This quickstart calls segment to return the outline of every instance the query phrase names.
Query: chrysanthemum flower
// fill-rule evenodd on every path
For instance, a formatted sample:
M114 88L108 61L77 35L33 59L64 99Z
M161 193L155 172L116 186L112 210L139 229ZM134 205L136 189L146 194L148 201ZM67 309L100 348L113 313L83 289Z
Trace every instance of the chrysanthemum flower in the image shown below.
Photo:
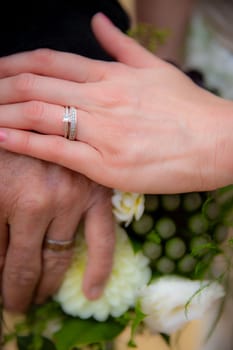
M144 321L145 323L152 332L160 333L164 333L169 335L181 329L188 321L202 319L207 311L214 306L217 301L224 296L224 289L219 283L212 281L195 281L184 278L173 276L165 276L145 287L139 292L142 311L147 315Z
M124 222L127 227L135 217L136 220L139 220L142 215L144 211L144 205L145 199L143 194L134 193L128 192L122 192L114 189L114 193L112 197L113 212L118 222Z
M125 230L117 225L116 228L116 242L115 253L112 272L102 295L98 300L92 301L88 300L83 293L82 288L82 282L85 268L87 261L87 246L82 232L78 233L73 261L65 276L64 280L60 288L54 297L56 301L60 303L64 312L73 316L78 316L84 319L92 317L99 321L105 321L110 315L114 317L118 317L128 310L129 308L134 306L140 288L149 282L151 275L151 271L149 267L149 260L140 252L135 253Z

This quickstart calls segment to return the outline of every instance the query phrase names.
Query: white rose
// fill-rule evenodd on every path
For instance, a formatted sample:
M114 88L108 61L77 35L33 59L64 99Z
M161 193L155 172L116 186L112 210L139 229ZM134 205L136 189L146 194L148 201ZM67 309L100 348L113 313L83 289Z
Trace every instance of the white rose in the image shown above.
M176 276L166 276L160 278L156 281L145 287L139 292L139 298L142 310L147 315L144 321L145 323L152 332L160 333L164 333L169 335L181 329L188 321L192 320L203 319L207 311L221 298L225 295L223 287L218 282L204 281L195 281Z
M128 226L134 218L138 221L140 219L144 211L144 206L145 198L143 194L134 193L128 192L122 192L114 189L114 193L112 197L113 212L117 221L120 222L125 222L125 226Z

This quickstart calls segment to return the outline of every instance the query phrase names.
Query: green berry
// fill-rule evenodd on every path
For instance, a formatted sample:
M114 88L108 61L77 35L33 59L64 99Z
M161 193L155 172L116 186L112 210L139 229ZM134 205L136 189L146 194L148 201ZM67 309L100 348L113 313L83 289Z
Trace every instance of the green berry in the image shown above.
M162 218L157 221L155 226L156 230L162 239L167 239L171 237L175 234L176 230L176 226L174 221L168 217L163 217L165 218Z
M229 231L228 227L223 225L218 225L215 229L213 235L213 237L216 242L220 243L224 242L227 238Z
M157 262L156 267L159 272L163 274L171 274L175 269L175 265L174 261L173 261L167 257L163 256Z
M147 211L152 212L157 210L159 206L159 197L156 195L145 195L145 204L144 204L146 212Z
M205 209L205 213L208 219L213 220L218 218L220 214L220 209L219 205L215 202L214 201L207 204Z
M231 184L230 186L223 189L224 190L220 189L220 191L216 191L215 194L215 198L218 203L222 206L228 205L229 203L231 204L233 200L233 187Z
M146 241L143 246L143 252L146 256L152 260L154 260L160 257L162 253L162 246L159 244L154 243L149 241Z
M177 237L174 237L166 242L165 249L166 255L170 258L175 260L180 258L184 255L186 250L186 246L184 242L181 238Z
M198 213L190 217L188 224L189 228L190 229L192 233L197 234L205 233L207 231L208 227L208 220L201 214L203 213Z
M193 237L190 243L190 247L191 251L194 256L203 256L209 252L209 251L208 247L205 247L210 241L209 237L208 237L204 235L198 235L200 236Z
M200 207L202 203L202 199L200 194L195 192L193 193L188 193L184 195L183 200L183 207L186 211L191 212L195 211L196 210Z
M144 235L151 231L154 225L154 220L152 216L148 214L143 214L141 218L138 220L133 221L132 226L133 231L137 234L140 235Z
M192 272L195 268L197 261L194 257L188 254L187 254L181 258L178 262L177 267L180 272L185 274L188 273Z
M175 195L162 195L161 199L162 205L164 209L169 211L173 211L177 209L178 209L181 200L180 199L180 195L176 194L178 195L173 194Z

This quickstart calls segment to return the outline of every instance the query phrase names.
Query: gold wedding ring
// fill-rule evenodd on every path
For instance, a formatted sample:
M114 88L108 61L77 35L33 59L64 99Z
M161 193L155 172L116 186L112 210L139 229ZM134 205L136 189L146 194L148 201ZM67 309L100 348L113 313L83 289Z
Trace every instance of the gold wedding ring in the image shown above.
M75 244L75 239L69 240L55 240L46 238L44 242L44 248L47 249L58 252L63 251L69 250L73 248Z

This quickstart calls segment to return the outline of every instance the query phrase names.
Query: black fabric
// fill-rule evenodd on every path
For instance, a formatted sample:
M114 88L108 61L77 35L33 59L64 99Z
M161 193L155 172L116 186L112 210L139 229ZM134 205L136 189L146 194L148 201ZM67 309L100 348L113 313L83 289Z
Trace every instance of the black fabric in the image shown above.
M90 26L90 21L93 15L98 12L104 12L124 33L129 27L129 17L116 0L85 0L18 0L15 2L1 0L0 23L0 57L14 53L41 48L49 48L62 51L77 53L92 58L99 59L112 60L102 49L95 39Z

